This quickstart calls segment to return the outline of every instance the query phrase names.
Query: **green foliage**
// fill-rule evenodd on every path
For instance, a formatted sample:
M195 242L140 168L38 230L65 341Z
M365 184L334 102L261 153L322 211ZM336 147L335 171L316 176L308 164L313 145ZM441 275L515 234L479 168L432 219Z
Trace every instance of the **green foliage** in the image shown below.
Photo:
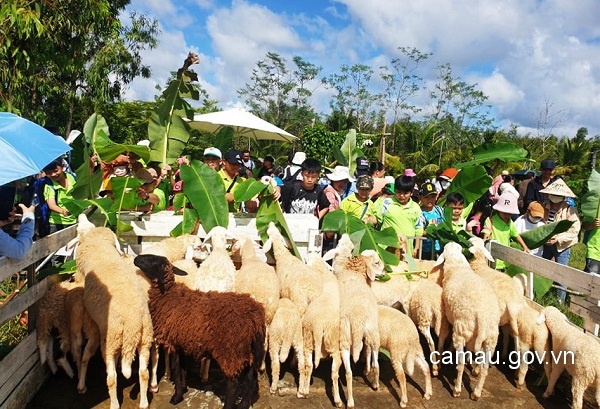
M333 154L334 149L341 146L344 141L344 137L328 131L321 125L317 125L313 127L305 127L300 142L302 150L306 153L307 157L314 158L320 160L322 164L327 164L331 163L335 160Z
M448 189L447 194L452 193L459 193L465 198L465 205L472 203L479 198L490 188L492 180L483 166L469 166L462 169L453 180ZM443 197L439 204L442 205L446 201Z
M288 239L288 241L292 246L292 251L295 256L301 259L301 256L293 239L290 231L279 204L273 197L272 193L267 193L260 197L260 202L256 217L256 225L258 232L264 243L267 239L266 232L270 222L273 222L284 237ZM267 191L272 192L272 190Z
M561 221L550 223L533 229L520 234L527 247L534 249L544 245L552 236L567 231L572 226L573 222L568 220L561 220Z
M600 218L600 173L593 169L587 182L588 192L583 196L581 204L581 211L583 219L587 221L590 221L596 218Z
M430 224L426 227L426 233L427 237L433 240L439 240L442 246L443 246L449 242L455 242L461 245L464 249L468 249L471 245L469 241L470 235L464 230L462 230L455 232L452 225L452 215L453 209L450 207L444 207L444 220L440 223L438 225Z
M468 162L460 163L454 166L458 169L473 165L494 162L493 169L497 169L501 162L526 161L529 159L529 152L525 149L509 143L499 142L500 143L486 144L476 147L473 151L473 155L474 159Z

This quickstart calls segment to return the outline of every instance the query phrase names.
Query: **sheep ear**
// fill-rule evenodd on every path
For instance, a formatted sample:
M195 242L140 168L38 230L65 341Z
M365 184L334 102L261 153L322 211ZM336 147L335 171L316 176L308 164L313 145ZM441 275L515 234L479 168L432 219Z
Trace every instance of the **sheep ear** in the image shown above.
M234 253L240 251L241 245L241 241L239 240L235 240L232 245L231 248L231 252Z
M268 238L264 243L262 249L264 253L266 253L270 251L272 247L272 242L273 242L271 238Z
M336 255L337 255L339 250L338 251L337 247L326 252L323 256L323 260L326 261L333 260Z
M481 248L483 252L483 253L487 259L491 262L494 262L495 260L491 254L487 249L488 248L483 247Z
M191 244L190 246L187 246L185 256L184 258L187 260L189 260L193 259L194 253L194 248Z
M445 254L441 254L436 261L434 265L434 267L436 267L444 263L445 260L444 255Z
M545 323L546 319L545 313L542 311L536 321L537 324L541 324Z

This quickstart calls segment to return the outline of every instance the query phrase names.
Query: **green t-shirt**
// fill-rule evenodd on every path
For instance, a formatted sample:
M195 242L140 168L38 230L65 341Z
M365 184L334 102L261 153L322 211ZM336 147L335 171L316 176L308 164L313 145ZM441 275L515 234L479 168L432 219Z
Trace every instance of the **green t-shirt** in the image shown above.
M368 199L364 202L359 201L355 193L353 193L340 202L340 209L344 210L347 213L349 213L362 220L370 216L374 216L374 205L372 201Z
M401 233L407 236L423 236L423 227L421 223L421 208L415 201L409 200L407 204L403 206L394 196L390 200L385 200L376 205L374 211L379 224L381 225L381 229L392 227L397 233Z
M516 226L510 218L508 223L504 222L496 212L491 218L492 225L491 228L491 238L496 240L499 243L506 246L510 246L511 238L515 238L519 236ZM506 267L506 263L504 261L496 259L496 269L502 269Z
M589 231L588 240L586 244L587 247L586 258L592 259L600 262L600 228L595 228Z
M154 205L152 212L158 212L166 209L166 199L164 191L156 187L151 193L156 195L159 199L159 203ZM134 206L142 206L146 205L150 203L149 201L140 199L138 195L135 195L134 200Z
M75 183L75 178L70 174L65 172L68 187L66 189L56 182L52 180L53 186L46 185L44 189L44 197L46 201L51 198L56 198L57 205L62 208L66 208L64 205L66 199L74 199L71 193ZM53 211L50 212L49 220L50 224L61 225L71 225L77 223L77 216L72 214L65 216Z

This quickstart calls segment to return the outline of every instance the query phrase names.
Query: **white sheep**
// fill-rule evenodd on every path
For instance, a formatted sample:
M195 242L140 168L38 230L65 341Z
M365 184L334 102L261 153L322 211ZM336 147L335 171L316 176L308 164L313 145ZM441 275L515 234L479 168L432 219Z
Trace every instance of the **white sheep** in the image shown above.
M438 265L443 263L442 280L442 295L444 311L449 323L453 325L452 332L453 345L457 354L457 376L452 396L459 397L462 389L462 379L465 363L465 350L468 349L474 353L476 360L483 361L481 365L481 374L477 384L470 397L474 400L478 400L481 396L482 391L488 372L491 355L495 349L499 332L498 327L500 316L497 299L493 290L489 284L472 270L468 262L462 253L462 248L458 243L450 242L445 245L443 252L438 261ZM474 372L478 372L479 366Z
M515 350L520 351L519 342L518 319L520 311L525 305L525 300L523 297L523 291L511 277L503 273L489 267L488 262L494 260L486 248L483 240L477 237L474 237L469 240L472 245L468 250L473 254L473 258L469 263L474 271L488 282L494 290L499 303L500 315L500 320L499 325L504 326L508 323L510 330L510 334L513 338L515 342ZM502 331L505 335L503 345L502 356L505 360L508 355L508 332Z
M267 329L268 343L268 350L271 361L271 368L272 380L270 388L271 394L277 394L280 369L280 363L286 361L291 347L293 347L298 361L298 367L303 368L305 364L304 361L305 354L304 353L302 333L302 319L296 306L288 298L282 298L278 302L276 311Z
M204 241L207 242L210 238L212 243L212 251L201 264L196 274L195 282L192 289L199 290L204 292L209 291L228 292L235 291L236 269L227 249L227 239L233 235L225 228L220 226L215 226L207 235Z
M600 344L597 338L582 332L568 321L567 317L554 307L550 306L544 308L538 318L537 323L546 325L551 333L552 343L552 366L547 388L543 395L544 398L548 398L553 394L555 385L565 368L572 377L572 385L571 389L573 398L572 409L583 409L583 394L589 386L595 387L596 403L600 405Z
M76 260L78 273L85 276L84 300L86 309L99 328L101 336L101 348L107 371L107 384L111 401L111 409L119 408L116 385L117 379L116 368L118 356L121 356L121 371L126 378L131 377L131 366L137 349L139 360L140 408L148 408L148 364L151 346L153 342L153 329L147 301L148 295L137 276L137 269L132 266L132 262L122 256L115 246L115 236L109 228L96 228L81 214L78 228L79 246Z
M374 250L365 250L359 257L352 257L353 245L348 235L344 234L340 239L336 248L329 251L327 257L334 256L333 266L337 277L340 290L340 347L347 380L348 396L347 407L354 407L354 402L352 390L352 372L350 358L351 353L355 363L358 359L364 343L366 347L367 356L365 373L369 373L372 367L375 375L373 387L376 391L379 387L379 370L378 357L380 340L379 335L377 301L370 287L370 283L375 279L377 274L383 274L383 263Z
M425 390L424 399L429 400L432 395L432 388L430 372L421 347L418 333L416 327L410 318L393 308L385 306L378 306L378 313L380 343L381 347L389 351L392 365L401 390L401 394L400 407L406 407L408 401L404 366L408 375L412 377L415 361L425 377Z
M307 397L309 393L310 379L313 369L318 366L322 358L331 356L332 360L331 369L332 393L335 405L340 408L342 404L339 387L339 371L342 364L340 345L340 297L338 281L331 268L317 253L308 253L306 262L320 275L322 283L322 293L309 304L302 319L302 326L304 342L304 367L299 365L300 378L298 393L298 397ZM314 350L314 368L311 358Z
M528 369L528 365L525 358L528 351L534 351L538 357L550 357L550 341L548 328L544 325L537 325L536 322L540 313L526 304L520 311L518 319L519 347L519 354L521 361L515 375L517 386L519 389L523 387ZM543 365L546 376L549 380L552 364L551 359L544 359Z
M291 254L286 244L285 240L273 222L270 222L267 230L268 240L264 243L263 250L266 254L272 247L276 264L275 269L280 281L280 294L281 298L289 298L296 306L299 310L301 315L303 315L311 301L318 297L322 291L322 283L320 275L312 268L306 265L303 261Z

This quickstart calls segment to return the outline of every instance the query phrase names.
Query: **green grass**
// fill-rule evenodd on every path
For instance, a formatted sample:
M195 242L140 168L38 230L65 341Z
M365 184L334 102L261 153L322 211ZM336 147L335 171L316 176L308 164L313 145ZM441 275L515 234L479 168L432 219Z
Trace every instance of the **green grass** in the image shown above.
M20 324L19 323L19 317L15 317L0 326L0 359L2 359L23 339L27 336L27 328ZM0 288L1 292L0 301L3 303L7 298L17 287L17 282L14 276L0 283Z
M571 247L571 254L570 259L569 266L582 270L585 268L586 260L586 245L582 243L577 243Z

